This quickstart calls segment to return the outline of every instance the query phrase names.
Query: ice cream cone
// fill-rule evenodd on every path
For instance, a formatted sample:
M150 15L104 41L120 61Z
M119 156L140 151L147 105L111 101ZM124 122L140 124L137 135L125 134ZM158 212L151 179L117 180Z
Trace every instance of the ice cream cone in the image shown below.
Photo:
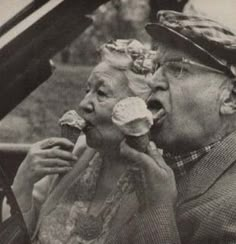
M129 146L137 150L138 151L142 152L146 152L147 151L147 147L149 143L149 135L148 133L140 136L128 136L127 134L126 139L126 141Z
M112 116L112 120L114 124L118 126L118 128L122 131L124 135L138 137L148 133L150 128L151 127L153 123L153 119L152 114L147 108L147 106L144 101L140 98L136 97L129 97L120 101L114 106Z
M79 116L76 111L72 110L70 110L63 114L63 115L59 120L59 124L61 127L61 136L66 138L73 142L75 144L81 132L86 125L84 119Z
M124 99L117 103L113 109L113 113L112 118L113 122L118 126L125 136L127 144L138 151L145 153L147 151L147 147L149 143L149 130L153 123L153 118L151 112L147 108L146 104L141 98L135 97L129 97ZM146 180L145 173L141 166L136 164L131 163L130 170L137 198L139 202L141 210L147 208L146 187Z
M65 124L61 126L61 136L66 138L68 139L75 144L79 136L80 136L81 130L75 127L70 126L70 125Z
M58 124L60 125L61 129L61 136L68 139L69 140L73 143L76 144L76 143L81 132L84 128L86 125L86 124L85 120L78 115L76 111L72 110L70 110L63 114L63 116L59 119ZM66 174L60 174L60 176L58 178L58 183L61 179L61 178ZM74 153L75 147L72 149L72 153Z

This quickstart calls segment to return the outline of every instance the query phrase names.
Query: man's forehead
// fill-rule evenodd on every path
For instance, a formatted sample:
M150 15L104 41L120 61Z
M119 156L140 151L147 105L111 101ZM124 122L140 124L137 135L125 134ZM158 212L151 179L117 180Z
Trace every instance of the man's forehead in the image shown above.
M156 41L155 45L157 50L157 61L162 62L169 60L174 60L184 58L190 59L194 61L200 62L200 61L197 57L197 55L191 55L189 51L186 49L181 48L173 44L169 43L165 43Z

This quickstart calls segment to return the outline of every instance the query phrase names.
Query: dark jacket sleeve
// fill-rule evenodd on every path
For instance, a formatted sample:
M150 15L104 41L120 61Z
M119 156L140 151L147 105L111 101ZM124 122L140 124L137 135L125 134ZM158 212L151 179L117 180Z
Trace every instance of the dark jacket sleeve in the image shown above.
M133 238L133 243L142 244L146 243L153 244L157 243L164 244L166 243L171 244L176 244L181 243L180 241L179 234L176 222L175 211L173 207L167 204L168 205L163 205L151 208L137 215L134 220L136 222L134 223L135 229L134 227L135 232Z

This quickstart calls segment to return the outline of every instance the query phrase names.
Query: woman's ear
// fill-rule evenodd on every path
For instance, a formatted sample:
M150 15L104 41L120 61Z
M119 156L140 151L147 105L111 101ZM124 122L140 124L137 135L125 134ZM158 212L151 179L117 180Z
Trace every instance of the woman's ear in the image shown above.
M220 113L226 115L228 115L236 113L236 79L232 79L234 80L231 80L231 84L226 87L225 88L222 92L220 98L221 98Z

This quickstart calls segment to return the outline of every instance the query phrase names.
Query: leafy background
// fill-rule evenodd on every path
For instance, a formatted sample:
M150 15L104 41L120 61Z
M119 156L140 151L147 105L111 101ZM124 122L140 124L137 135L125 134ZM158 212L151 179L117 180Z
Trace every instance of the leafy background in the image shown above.
M38 88L1 121L0 127L1 133L0 138L1 142L34 142L42 138L50 136L60 136L60 129L57 123L58 119L63 113L65 110L72 109L76 109L84 93L84 88L85 82L92 68L88 66L80 66L72 67L63 65L59 65L51 78L44 83Z

